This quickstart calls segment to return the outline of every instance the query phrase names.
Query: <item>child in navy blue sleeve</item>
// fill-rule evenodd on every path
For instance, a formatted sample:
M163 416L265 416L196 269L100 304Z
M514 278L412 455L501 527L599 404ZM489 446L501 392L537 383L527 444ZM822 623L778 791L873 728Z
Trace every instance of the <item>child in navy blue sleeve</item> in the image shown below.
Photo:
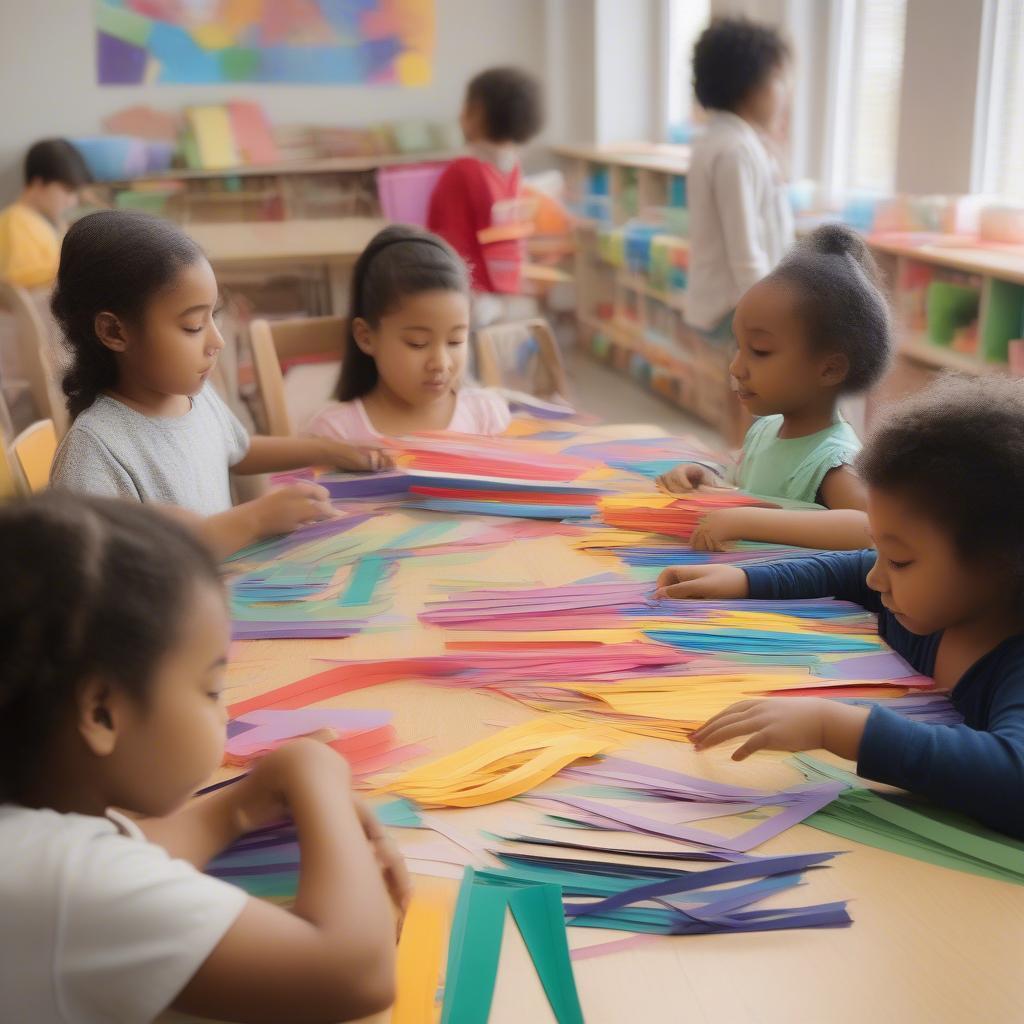
M879 615L879 634L920 673L933 677L938 691L947 692L965 722L954 726L911 721L878 704L869 710L824 699L781 698L742 701L713 717L692 735L698 750L747 735L733 756L739 761L758 749L804 750L822 748L855 761L859 775L925 795L1010 835L1024 837L1024 389L1023 383L1008 379L950 377L898 405L874 431L858 460L858 471L868 487L868 515L876 551L837 553L744 568L717 565L666 569L659 580L659 595L681 598L801 598L830 596L859 603Z

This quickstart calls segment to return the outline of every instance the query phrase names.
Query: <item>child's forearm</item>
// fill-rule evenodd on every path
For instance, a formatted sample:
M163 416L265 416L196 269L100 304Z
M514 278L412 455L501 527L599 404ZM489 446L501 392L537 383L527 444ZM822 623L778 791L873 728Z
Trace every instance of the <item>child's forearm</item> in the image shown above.
M328 444L324 439L266 436L259 435L251 438L249 450L244 458L232 467L232 473L244 475L279 472L316 465L332 465L334 461Z
M352 959L364 959L367 971L383 972L382 977L391 977L394 967L394 912L380 870L349 793L351 782L346 763L326 747L323 769L305 777L303 786L288 796L290 810L297 827L301 862L299 882L293 912L323 931L335 935Z
M738 539L830 550L856 550L872 546L867 532L868 524L866 513L851 509L821 510L788 510L752 508L735 510L735 523L730 523L730 532Z
M845 704L835 701L831 701L823 725L823 748L847 760L857 761L861 743L870 709Z

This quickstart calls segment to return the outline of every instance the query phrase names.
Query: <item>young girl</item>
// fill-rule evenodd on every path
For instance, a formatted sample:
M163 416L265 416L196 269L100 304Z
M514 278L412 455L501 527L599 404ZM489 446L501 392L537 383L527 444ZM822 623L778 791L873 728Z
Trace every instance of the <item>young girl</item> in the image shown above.
M492 390L459 386L466 368L470 314L467 269L454 251L439 237L399 224L380 231L361 255L353 270L350 315L335 402L322 409L308 424L305 433L351 444L372 444L387 436L400 436L419 431L443 430L490 435L502 433L511 421L506 401Z
M385 462L381 454L326 440L249 436L208 382L224 343L213 320L219 294L213 271L197 245L173 224L138 213L106 210L80 219L65 236L52 306L73 361L62 383L73 425L59 447L51 474L53 483L81 492L175 505L207 518L202 530L218 551L231 552L262 536L280 533L331 514L326 490L311 484L292 485L232 509L228 473L259 474L319 464L361 470L377 469Z
M216 565L197 540L161 513L128 502L51 492L0 509L0 569L7 583L0 595L0 845L5 859L0 888L0 1018L6 1021L149 1021L169 1007L205 1017L243 1021L302 1020L331 1022L379 1012L393 1000L396 918L408 896L407 874L372 813L352 795L348 765L328 747L303 739L261 760L245 779L198 800L188 799L222 760L226 718L221 698L230 621ZM241 834L288 816L297 824L302 860L293 913L200 872L207 861Z
M841 396L869 389L886 370L892 345L890 318L871 254L859 236L842 226L825 226L816 230L771 273L742 296L733 322L739 349L730 367L741 403L757 418L746 436L736 481L741 488L759 495L818 503L834 510L855 510L832 514L764 509L737 509L714 512L705 518L690 542L697 549L720 550L725 541L744 539L826 548L857 548L865 546L865 487L849 467L861 443L837 410ZM670 491L684 491L713 481L708 468L688 463L673 470L658 481Z
M740 702L713 718L692 735L698 750L750 734L733 756L739 761L758 749L800 750L822 748L857 762L858 775L923 794L1009 834L1024 838L1024 538L1020 517L1024 502L1024 387L1013 379L949 378L905 401L874 431L856 465L868 488L868 517L877 552L848 552L742 568L721 565L666 569L659 580L659 595L681 598L803 599L828 596L857 602L879 615L879 634L920 673L934 677L937 690L948 692L965 723L954 727L911 721L877 703L870 711L826 699L780 698Z

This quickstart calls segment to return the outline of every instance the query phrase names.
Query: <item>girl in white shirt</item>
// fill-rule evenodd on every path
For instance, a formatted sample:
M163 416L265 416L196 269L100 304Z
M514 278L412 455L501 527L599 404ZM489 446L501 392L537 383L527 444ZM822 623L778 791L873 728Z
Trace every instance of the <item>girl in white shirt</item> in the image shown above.
M687 322L705 332L728 337L731 314L743 294L772 270L793 243L793 223L783 176L773 155L774 141L785 136L789 105L789 47L773 28L741 18L716 19L700 36L693 52L695 97L711 115L706 131L694 144L687 180L691 252L686 310Z
M230 633L228 612L216 565L200 543L163 513L133 502L53 491L0 509L0 633L4 654L0 672L0 851L0 1020L48 1024L150 1021L169 1007L194 1015L240 1021L299 1020L332 1022L377 1013L393 1000L396 922L409 892L402 861L369 810L354 797L346 762L326 745L303 739L266 756L244 779L197 800L189 798L222 761L226 718L221 696ZM240 889L201 873L202 867L237 836L290 815L297 824L302 859L294 911L249 897Z

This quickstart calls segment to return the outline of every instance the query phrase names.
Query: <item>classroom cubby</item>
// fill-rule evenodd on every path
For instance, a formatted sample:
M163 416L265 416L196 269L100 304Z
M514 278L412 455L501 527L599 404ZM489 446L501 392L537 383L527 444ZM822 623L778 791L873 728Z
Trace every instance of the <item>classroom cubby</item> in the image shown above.
M575 273L579 333L582 349L620 369L658 395L706 420L734 444L741 440L746 420L729 386L728 364L731 354L685 324L685 298L689 261L686 177L690 151L684 146L650 145L615 151L583 147L556 147L565 178L568 202L579 219Z

